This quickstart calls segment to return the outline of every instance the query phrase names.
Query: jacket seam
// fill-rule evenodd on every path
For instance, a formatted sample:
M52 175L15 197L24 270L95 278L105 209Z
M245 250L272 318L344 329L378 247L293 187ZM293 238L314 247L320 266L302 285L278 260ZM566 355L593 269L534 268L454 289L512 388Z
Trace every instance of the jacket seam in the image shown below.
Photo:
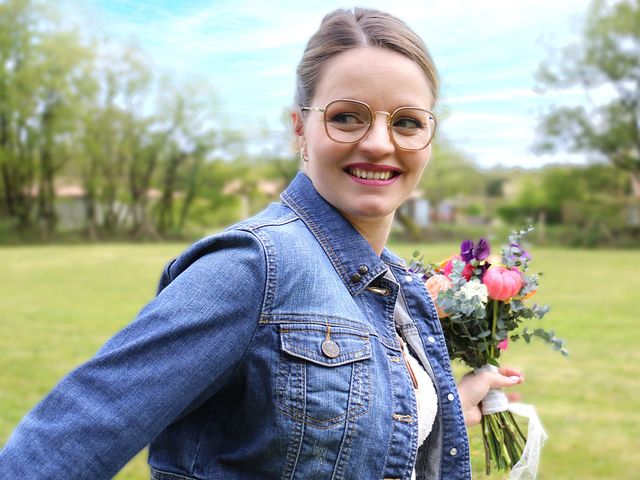
M192 475L198 462L202 444L203 444L206 433L208 431L214 416L213 411L214 409L212 404L209 410L208 418L205 426L202 430L197 446L193 461L190 468L191 473ZM254 326L254 330L250 339L245 349L230 375L229 378L232 378L236 373L245 359L248 352L253 345L259 325L259 321L262 315L262 306L261 308ZM268 280L268 261L264 246L257 235L252 231L247 230L246 233L250 234L257 240L261 247L262 252L265 258L265 276L263 290L262 294L263 298L263 304L265 299Z
M295 212L289 213L278 221L269 221L259 222L247 224L242 224L230 229L233 230L239 230L254 233L254 231L262 229L266 227L275 226L282 226L287 224L292 223L300 219Z
M326 322L336 322L331 325L346 328L351 328L362 333L373 334L370 328L362 322L335 315L320 314L314 313L264 313L261 317L259 322L264 325L271 324L286 324L291 323L305 325L313 325L326 326ZM303 322L300 320L307 320L309 321Z
M157 472L159 475L164 476L170 476L176 479L177 480L198 480L198 477L196 477L192 475L188 475L188 476L167 471L158 469L153 467L150 467L152 475L152 479L156 478L155 477L154 472Z
M352 291L351 285L346 282L347 273L338 256L333 249L330 243L326 241L323 234L316 226L314 221L305 214L304 209L291 196L287 194L286 199L283 195L283 199L290 201L297 209L295 212L299 217L307 226L321 246L322 246L331 262L338 271L343 282L347 288L353 294L358 292L356 291Z

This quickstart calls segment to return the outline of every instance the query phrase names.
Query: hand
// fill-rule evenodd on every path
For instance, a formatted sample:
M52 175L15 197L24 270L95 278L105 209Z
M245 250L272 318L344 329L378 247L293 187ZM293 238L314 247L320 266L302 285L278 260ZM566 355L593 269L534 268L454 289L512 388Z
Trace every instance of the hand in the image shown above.
M490 389L509 387L520 384L524 381L524 376L519 370L507 367L501 367L498 372L481 372L476 374L472 372L465 375L457 386L466 426L471 426L480 423L482 415L479 405Z

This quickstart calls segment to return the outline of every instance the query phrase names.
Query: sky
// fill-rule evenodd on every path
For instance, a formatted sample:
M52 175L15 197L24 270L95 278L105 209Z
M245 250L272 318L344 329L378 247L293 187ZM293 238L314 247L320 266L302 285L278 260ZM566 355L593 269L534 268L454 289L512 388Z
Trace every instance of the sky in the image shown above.
M553 105L575 105L585 101L580 89L558 92L536 93L534 75L541 62L557 54L559 50L579 39L588 3L584 0L497 0L493 1L443 0L399 1L365 0L355 5L385 10L402 19L423 38L433 57L441 78L441 96L438 107L439 131L483 168L496 166L534 168L550 162L583 163L583 157L566 153L538 156L531 152L540 116ZM118 42L137 44L146 52L156 68L176 79L206 81L217 93L222 114L237 128L266 128L277 132L285 129L281 119L283 112L292 106L295 82L295 70L308 39L318 27L325 14L334 9L354 5L332 0L289 1L225 0L95 0L88 2L69 0L66 7L83 16L94 33L105 35Z

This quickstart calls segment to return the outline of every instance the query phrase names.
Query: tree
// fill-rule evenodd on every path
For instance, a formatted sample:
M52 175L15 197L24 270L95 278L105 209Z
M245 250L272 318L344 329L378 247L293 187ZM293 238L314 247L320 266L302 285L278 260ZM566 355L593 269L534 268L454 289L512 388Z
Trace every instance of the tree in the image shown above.
M166 149L160 163L160 181L162 192L156 210L156 228L160 234L183 230L190 210L197 196L200 185L199 177L207 156L218 146L220 134L214 127L216 118L217 97L208 85L189 83L174 91L170 90L170 97L166 103L165 109L173 120L174 128ZM179 194L182 198L180 210L176 212L174 200Z
M607 160L630 175L634 196L640 199L640 0L626 0L613 3L602 0L594 0L589 10L581 44L572 45L562 51L557 61L547 61L540 68L537 77L542 89L565 89L577 86L581 87L586 95L588 106L554 108L542 121L542 137L536 144L537 152L550 152L565 148L571 151L590 153ZM597 94L608 86L613 91L611 95Z
M482 195L486 188L484 174L465 153L453 146L444 136L440 135L434 144L431 158L423 174L420 185L424 190L424 195L429 201L432 207L436 210L441 202L462 195Z
M38 46L37 88L35 92L39 100L39 110L40 138L38 144L39 170L38 197L38 218L47 236L53 235L56 227L57 217L54 206L56 198L54 180L57 175L70 160L70 153L77 138L78 117L86 106L86 102L95 90L94 79L91 74L94 59L91 51L80 43L75 32L54 31L46 36Z
M88 91L93 89L90 75L93 58L91 51L79 43L76 31L61 31L56 15L42 2L35 0L11 0L0 4L0 190L1 194L0 213L14 221L23 229L31 228L36 217L46 236L51 234L56 226L54 178L67 162L74 135L78 128L76 119Z

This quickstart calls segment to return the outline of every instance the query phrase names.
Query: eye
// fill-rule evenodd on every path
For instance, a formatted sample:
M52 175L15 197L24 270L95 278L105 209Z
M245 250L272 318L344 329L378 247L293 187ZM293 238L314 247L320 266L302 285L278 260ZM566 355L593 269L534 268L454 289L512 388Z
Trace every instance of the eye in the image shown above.
M329 118L329 122L342 125L361 125L366 123L360 115L356 113L344 112L339 113L335 113Z
M424 123L420 119L411 117L404 116L394 120L393 127L400 130L404 131L419 130L425 128Z

